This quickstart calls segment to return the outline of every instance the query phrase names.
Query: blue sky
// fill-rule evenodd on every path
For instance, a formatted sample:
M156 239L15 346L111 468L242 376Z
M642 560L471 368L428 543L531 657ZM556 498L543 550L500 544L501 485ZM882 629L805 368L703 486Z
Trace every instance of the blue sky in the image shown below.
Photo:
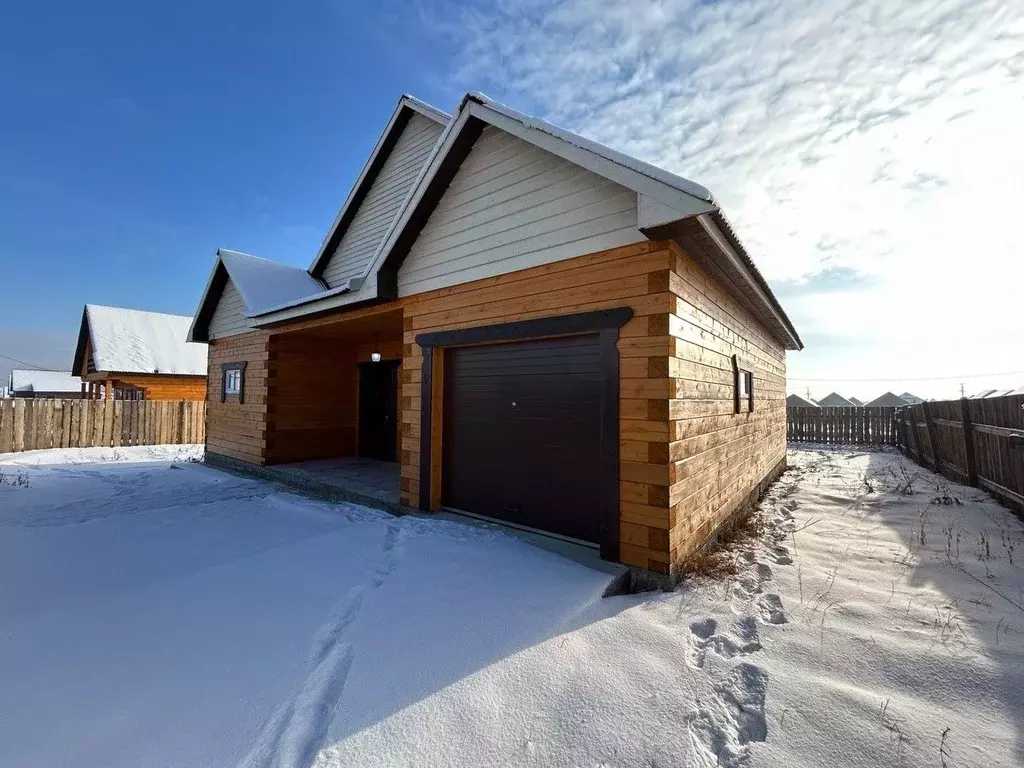
M825 0L480 0L469 3L417 0L358 3L335 0L303 3L176 3L164 12L145 4L16 4L6 11L0 62L0 258L0 352L45 365L64 365L85 301L192 314L219 245L307 266L400 93L407 92L450 110L465 90L476 89L702 183L713 190L809 347L788 359L790 390L821 396L834 389L866 400L890 389L943 398L988 387L1024 386L1024 327L1019 312L1024 270L1016 227L1024 162L1018 133L1024 121L1024 4L993 0L923 0L916 2Z
M341 2L308 3L300 12L286 3L65 4L16 4L5 10L5 42L0 48L0 89L5 116L0 125L0 256L5 270L0 327L8 331L75 332L85 301L192 314L218 246L227 246L307 266L401 92L409 89L446 105L457 96L438 92L425 76L444 59L416 42L416 32L383 4L370 16Z

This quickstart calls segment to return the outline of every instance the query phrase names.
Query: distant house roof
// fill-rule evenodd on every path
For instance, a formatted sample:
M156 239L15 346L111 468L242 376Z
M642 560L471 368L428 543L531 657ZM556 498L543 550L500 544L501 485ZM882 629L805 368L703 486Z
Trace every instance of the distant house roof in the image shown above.
M909 404L907 401L891 392L887 392L864 405L867 407L896 406L905 406Z
M818 407L817 404L796 394L790 394L786 399L787 407Z
M980 391L974 394L969 396L972 399L978 399L988 397L997 391L997 390L991 388L987 388Z
M856 407L851 401L835 392L833 392L818 401L818 405L824 407Z
M905 392L898 396L908 404L918 404L924 402L924 399L912 394L908 392Z
M15 369L11 371L10 384L11 393L45 392L81 393L81 379L66 371Z
M191 375L207 375L207 345L186 341L192 317L89 304L84 309L72 371L81 376L87 373L90 356L95 372Z
M855 397L851 397L847 399L855 406L859 407L864 406L864 401L861 400Z

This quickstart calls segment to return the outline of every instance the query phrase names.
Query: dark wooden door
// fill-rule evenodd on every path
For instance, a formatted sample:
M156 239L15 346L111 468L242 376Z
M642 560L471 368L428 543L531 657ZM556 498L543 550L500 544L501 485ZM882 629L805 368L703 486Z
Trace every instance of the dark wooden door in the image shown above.
M365 457L388 461L396 461L397 421L397 377L398 361L383 361L376 363L360 363L359 371L358 455Z
M442 503L455 508L589 541L598 541L600 419L602 387L598 336L589 335L449 349L445 361L444 429L442 439Z

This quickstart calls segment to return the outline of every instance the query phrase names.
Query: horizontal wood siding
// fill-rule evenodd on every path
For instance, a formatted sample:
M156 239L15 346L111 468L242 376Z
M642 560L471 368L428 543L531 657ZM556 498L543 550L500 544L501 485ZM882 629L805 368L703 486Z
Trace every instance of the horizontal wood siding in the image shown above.
M154 374L119 374L114 379L115 387L131 386L140 388L145 391L145 400L162 401L195 400L201 401L206 399L206 377L197 376L164 375Z
M437 122L416 113L410 120L352 220L342 239L323 272L323 278L332 287L342 284L348 279L360 276L375 253L421 170L443 129Z
M622 327L618 344L620 359L620 560L630 564L667 571L669 560L668 383L667 364L671 343L666 322L674 302L666 277L674 258L665 243L644 242L408 297L404 306L405 356L401 382L401 501L416 507L419 495L421 380L422 350L415 341L416 334L625 306L633 309L634 318Z
M786 458L785 351L760 323L742 307L686 253L672 243L672 269L658 279L665 279L673 297L673 309L666 321L670 347L669 366L668 437L671 564L675 566L705 540L748 499ZM735 413L733 354L747 361L754 376L754 412Z
M265 460L267 362L269 353L269 333L265 331L252 331L247 334L211 341L208 352L207 450L247 462L263 465ZM243 402L239 403L236 398L228 398L221 403L222 384L221 363L245 362L243 394Z
M491 126L485 128L412 248L398 274L399 295L407 296L646 240L638 230L635 193Z
M233 281L229 278L219 299L209 323L208 335L210 339L222 338L247 332L251 330L246 317L246 308L243 300Z

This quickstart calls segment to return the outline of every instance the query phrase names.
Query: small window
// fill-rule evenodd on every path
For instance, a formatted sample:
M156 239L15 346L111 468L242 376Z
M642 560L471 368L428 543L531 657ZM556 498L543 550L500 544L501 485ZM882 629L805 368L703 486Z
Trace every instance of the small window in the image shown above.
M222 364L222 377L221 402L225 402L227 397L237 398L237 402L242 403L244 395L244 376L245 362L239 362L237 363L228 363Z
M231 369L225 372L225 393L229 395L239 395L241 384L241 371L238 369Z
M754 412L754 381L752 372L749 366L735 354L733 358L734 378L734 399L735 413Z

